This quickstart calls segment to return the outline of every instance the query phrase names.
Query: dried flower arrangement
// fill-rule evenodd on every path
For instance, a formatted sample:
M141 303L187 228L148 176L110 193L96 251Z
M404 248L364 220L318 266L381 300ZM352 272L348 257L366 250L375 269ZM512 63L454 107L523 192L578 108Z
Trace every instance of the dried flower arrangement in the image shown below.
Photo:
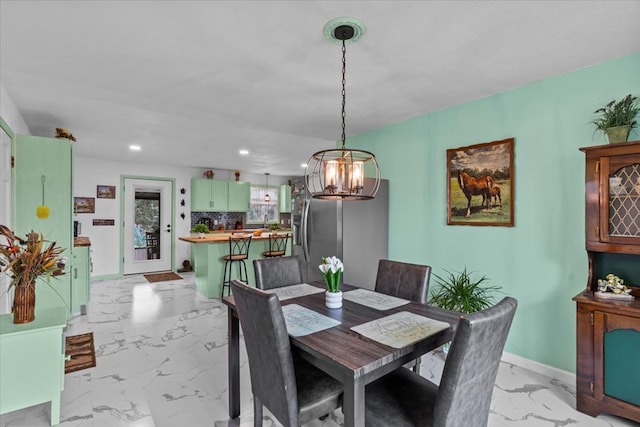
M70 131L64 128L56 128L56 138L63 138L68 139L75 142L76 138L74 137Z

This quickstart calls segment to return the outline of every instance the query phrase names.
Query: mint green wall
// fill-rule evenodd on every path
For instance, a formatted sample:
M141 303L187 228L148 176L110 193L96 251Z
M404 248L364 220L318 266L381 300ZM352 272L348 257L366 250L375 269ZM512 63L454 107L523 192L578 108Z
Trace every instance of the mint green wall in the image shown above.
M640 52L588 68L532 84L444 110L424 115L349 139L347 146L373 151L378 159L383 178L390 180L390 226L389 258L432 265L435 274L444 274L444 269L458 271L464 268L487 275L493 284L502 286L505 293L518 298L519 306L506 348L508 352L575 373L575 305L570 299L586 286L587 261L584 246L584 156L577 148L608 143L605 136L594 134L590 123L595 109L611 100L632 93L640 95ZM515 227L447 226L446 149L509 138L515 137ZM629 140L640 140L640 131L635 128Z

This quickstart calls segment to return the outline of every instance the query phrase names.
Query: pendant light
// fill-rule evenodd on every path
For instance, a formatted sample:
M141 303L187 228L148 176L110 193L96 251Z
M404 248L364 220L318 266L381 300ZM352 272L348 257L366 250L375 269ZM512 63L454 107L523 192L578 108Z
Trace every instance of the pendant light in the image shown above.
M269 185L268 180L270 173L265 173L266 177L266 190L264 198L264 201L268 203L269 201L270 203L270 196L268 192L269 190Z
M380 170L376 160L374 154L368 151L345 148L346 136L345 132L346 78L346 42L352 43L356 41L364 34L365 28L363 23L355 18L341 17L329 21L324 28L325 38L342 44L342 121L341 148L318 151L312 155L308 162L305 171L305 180L307 190L313 198L331 200L366 200L374 198L378 190L380 182ZM365 171L369 172L369 176L373 179L365 181Z

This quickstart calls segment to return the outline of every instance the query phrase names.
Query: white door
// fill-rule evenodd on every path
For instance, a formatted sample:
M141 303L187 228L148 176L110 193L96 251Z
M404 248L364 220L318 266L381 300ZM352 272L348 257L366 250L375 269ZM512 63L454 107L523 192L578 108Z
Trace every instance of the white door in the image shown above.
M173 182L164 180L140 179L134 179L124 178L124 223L123 227L124 239L123 257L124 261L123 270L124 274L137 274L158 271L167 271L172 269L172 241L173 237L172 208Z

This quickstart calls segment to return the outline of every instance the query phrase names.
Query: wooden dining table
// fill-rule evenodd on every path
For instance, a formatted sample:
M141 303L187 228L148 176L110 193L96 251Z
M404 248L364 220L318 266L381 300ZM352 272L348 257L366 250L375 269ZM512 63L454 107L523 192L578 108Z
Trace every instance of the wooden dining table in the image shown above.
M304 336L290 336L292 351L296 351L301 357L344 384L343 414L345 427L359 427L365 425L365 385L375 380L451 340L460 315L434 306L411 302L386 310L379 310L351 301L344 299L342 308L330 309L325 306L325 296L323 292L283 300L280 305L296 304L328 317L340 321L339 325ZM448 327L415 343L396 348L381 343L355 332L350 328L400 312L409 312L432 319L448 323ZM222 298L228 309L228 352L229 412L230 418L237 418L240 414L240 328L233 296ZM343 284L342 293L359 288ZM324 282L311 282L312 286L324 288Z

